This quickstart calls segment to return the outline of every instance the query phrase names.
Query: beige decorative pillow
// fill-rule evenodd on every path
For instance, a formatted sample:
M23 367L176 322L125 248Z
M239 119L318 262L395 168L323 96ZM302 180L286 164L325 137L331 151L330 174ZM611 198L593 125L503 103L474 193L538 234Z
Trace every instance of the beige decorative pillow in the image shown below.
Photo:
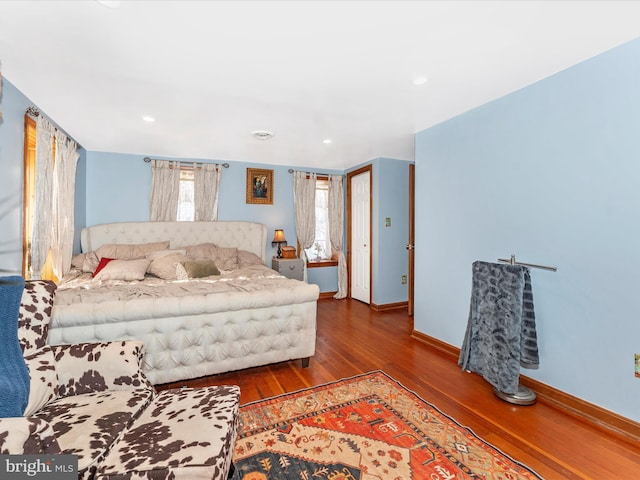
M28 404L23 414L25 416L30 416L34 414L51 401L57 398L59 383L56 368L56 362L51 347L47 346L38 350L32 354L24 357L29 372L30 380L30 387Z
M132 260L111 260L95 277L96 280L123 280L125 281L140 280L144 279L145 273L151 262L145 258Z
M217 247L212 258L216 264L219 269L224 270L233 270L238 268L238 248L229 248Z
M166 280L173 280L177 279L176 270L176 266L189 259L183 254L179 253L171 253L152 260L147 269L147 273ZM147 259L150 258L148 254Z
M211 243L201 243L203 244L192 245L186 247L186 255L188 258L197 260L212 259L214 256L215 249L217 248L215 244Z
M82 267L82 271L86 273L93 273L99 265L100 261L95 252L87 252L84 257Z
M145 255L145 258L149 259L152 261L169 255L180 254L186 256L186 249L167 249L165 250L159 250L150 252Z
M220 272L216 265L214 261L208 260L190 260L188 261L182 262L182 265L187 274L188 278L201 278L210 276L215 275L220 275Z
M145 244L105 244L94 251L99 260L104 257L122 260L131 260L144 258L146 254L155 251L168 249L170 243L167 239L167 241L147 243Z
M86 255L85 253L81 253L72 257L71 262L71 267L74 268L81 269L83 266Z
M201 243L203 244L194 245L186 247L186 254L188 258L196 260L213 260L219 269L224 270L233 270L238 268L238 249L231 247L218 247L212 243Z
M238 267L242 268L253 265L265 265L265 264L261 257L251 252L244 250L238 250L237 254L238 256Z

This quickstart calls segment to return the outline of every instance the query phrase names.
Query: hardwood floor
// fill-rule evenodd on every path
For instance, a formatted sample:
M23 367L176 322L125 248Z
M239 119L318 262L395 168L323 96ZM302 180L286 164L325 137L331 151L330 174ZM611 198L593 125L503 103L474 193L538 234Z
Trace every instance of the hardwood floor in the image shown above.
M462 372L453 356L411 337L413 322L404 309L376 313L359 301L323 299L318 302L317 348L308 368L301 368L300 361L292 361L157 387L161 389L185 385L196 386L219 384L236 384L240 386L242 404L294 391L375 370L383 371L484 439L515 459L530 466L546 479L640 479L640 443L598 427L542 398L533 406L514 406L496 398L489 384L478 375Z

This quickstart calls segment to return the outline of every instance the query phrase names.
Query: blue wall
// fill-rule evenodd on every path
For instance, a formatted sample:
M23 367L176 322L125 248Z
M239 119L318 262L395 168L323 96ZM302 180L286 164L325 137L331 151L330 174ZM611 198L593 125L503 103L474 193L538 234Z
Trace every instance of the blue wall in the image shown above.
M408 275L408 254L407 250L409 221L408 213L409 197L409 168L410 162L384 158L379 158L374 161L373 189L375 193L372 215L374 219L373 226L374 241L373 246L376 258L373 279L373 303L379 305L406 302L408 298L407 284L402 284L402 276ZM385 222L387 217L392 221L388 228Z
M22 269L22 205L23 197L24 115L27 108L33 104L9 82L4 77L0 107L3 117L0 121L0 233L0 275L13 275L20 274Z
M525 375L630 418L640 421L640 379L634 377L634 353L640 353L640 324L636 302L638 279L640 224L640 41L634 41L416 135L416 276L415 329L453 345L461 346L467 322L471 281L471 263L475 260L495 261L515 254L522 261L559 267L557 273L532 269L541 363L539 370L522 370Z

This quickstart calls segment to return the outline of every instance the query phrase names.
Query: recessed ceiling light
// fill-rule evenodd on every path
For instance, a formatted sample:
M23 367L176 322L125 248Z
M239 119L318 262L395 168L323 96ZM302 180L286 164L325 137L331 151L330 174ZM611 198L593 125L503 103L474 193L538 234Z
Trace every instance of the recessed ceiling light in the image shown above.
M120 3L122 3L118 0L96 0L96 2L102 6L109 8L115 9L120 7Z
M332 139L328 138L325 138L323 141L324 144L330 144L332 143Z
M155 122L155 118L147 115L148 116L143 116L142 119L146 122L152 123Z
M266 140L270 139L274 137L274 133L270 131L264 130L255 130L251 132L251 135L257 139L262 140Z
M422 85L428 82L428 78L424 76L418 76L414 78L413 83L415 85Z

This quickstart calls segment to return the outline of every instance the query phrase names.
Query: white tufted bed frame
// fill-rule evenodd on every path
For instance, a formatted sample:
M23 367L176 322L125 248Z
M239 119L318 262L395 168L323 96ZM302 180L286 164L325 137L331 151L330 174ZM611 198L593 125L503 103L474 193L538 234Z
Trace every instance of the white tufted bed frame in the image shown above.
M54 306L49 339L50 344L60 344L131 339L141 339L145 345L145 372L152 383L162 384L295 359L301 359L304 368L315 351L317 302L319 291L318 286L292 280L289 288L281 288L275 292L235 292L207 295L200 298L191 297L188 304L180 299L171 299L171 315L166 315L166 302L161 315L156 314L158 302L144 299L117 303L137 305L113 305L110 312L95 311L92 305L80 304ZM221 247L235 247L255 253L266 262L267 228L258 222L224 222L132 222L105 224L84 228L81 234L82 252L93 251L106 243L137 244L170 240L170 249L209 242ZM133 307L142 312L134 319L122 319L118 310Z

